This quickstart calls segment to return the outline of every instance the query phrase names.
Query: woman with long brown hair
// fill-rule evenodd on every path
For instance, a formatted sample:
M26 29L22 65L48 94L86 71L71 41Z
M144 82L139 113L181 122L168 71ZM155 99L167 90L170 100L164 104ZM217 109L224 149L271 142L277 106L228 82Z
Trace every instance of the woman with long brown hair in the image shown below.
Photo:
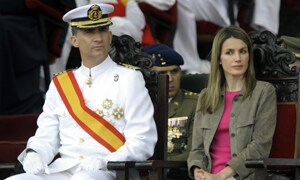
M256 80L253 62L253 56L251 46L251 42L246 32L237 26L230 26L220 30L214 38L211 56L211 71L207 88L201 92L198 101L194 123L192 148L188 160L189 174L196 179L212 179L216 180L231 179L238 177L241 179L251 179L252 170L246 168L244 163L246 159L254 159L267 158L270 152L274 132L276 124L276 96L275 89L270 83Z

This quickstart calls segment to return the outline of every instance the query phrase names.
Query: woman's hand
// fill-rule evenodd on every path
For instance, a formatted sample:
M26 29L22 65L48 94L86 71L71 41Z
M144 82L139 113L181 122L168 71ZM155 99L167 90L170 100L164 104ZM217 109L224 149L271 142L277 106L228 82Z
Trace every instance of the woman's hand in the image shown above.
M236 174L232 168L228 166L223 169L223 170L216 174L212 174L202 169L196 167L194 170L194 176L195 180L225 180L230 177L232 177Z
M205 178L205 171L199 168L195 167L194 170L194 176L195 180L204 180Z
M216 174L212 174L208 172L202 170L204 175L204 179L207 180L226 180L227 178L227 177L220 173Z

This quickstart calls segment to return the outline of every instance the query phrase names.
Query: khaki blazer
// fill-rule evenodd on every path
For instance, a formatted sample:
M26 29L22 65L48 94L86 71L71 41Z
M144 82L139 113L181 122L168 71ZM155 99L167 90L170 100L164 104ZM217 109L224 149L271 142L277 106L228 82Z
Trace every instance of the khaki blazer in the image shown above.
M256 86L251 95L244 100L243 99L243 91L233 99L229 128L231 149L231 160L226 164L234 169L238 177L242 179L249 177L254 170L246 168L244 163L246 159L259 159L268 157L271 149L273 135L275 130L277 110L275 89L272 84L266 82L258 81L257 82ZM192 147L188 160L188 166L190 175L192 176L192 167L197 166L208 171L211 171L211 166L210 147L212 142L222 115L224 107L224 95L225 91L223 89L222 98L222 103L215 113L211 114L204 114L198 111L198 107L202 103L198 100L196 113L194 121L194 125ZM202 91L199 96L199 100L203 93Z

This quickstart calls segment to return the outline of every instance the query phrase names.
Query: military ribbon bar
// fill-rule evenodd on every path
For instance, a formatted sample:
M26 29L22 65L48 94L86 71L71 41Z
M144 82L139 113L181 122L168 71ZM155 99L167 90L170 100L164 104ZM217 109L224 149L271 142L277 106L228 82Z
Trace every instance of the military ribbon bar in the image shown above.
M182 116L184 117L179 117L169 118L168 121L168 126L171 127L175 126L184 127L188 119L188 117L186 116Z
M100 116L94 112L85 105L84 99L80 89L72 71L68 71L54 77L53 80L56 87L69 113L80 126L98 142L112 152L116 151L119 148L125 143L125 139L123 135L113 126L108 122Z

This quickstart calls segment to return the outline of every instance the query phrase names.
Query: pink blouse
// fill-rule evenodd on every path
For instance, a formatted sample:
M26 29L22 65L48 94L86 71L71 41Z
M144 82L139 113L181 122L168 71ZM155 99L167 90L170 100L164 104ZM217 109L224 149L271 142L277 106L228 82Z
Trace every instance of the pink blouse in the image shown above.
M221 120L217 129L213 140L210 149L210 154L212 161L212 166L211 173L215 174L225 168L226 164L230 161L231 157L230 148L230 139L229 132L230 114L231 108L232 106L233 98L241 92L239 91L232 92L226 91L225 96L225 103L223 115L222 114Z

